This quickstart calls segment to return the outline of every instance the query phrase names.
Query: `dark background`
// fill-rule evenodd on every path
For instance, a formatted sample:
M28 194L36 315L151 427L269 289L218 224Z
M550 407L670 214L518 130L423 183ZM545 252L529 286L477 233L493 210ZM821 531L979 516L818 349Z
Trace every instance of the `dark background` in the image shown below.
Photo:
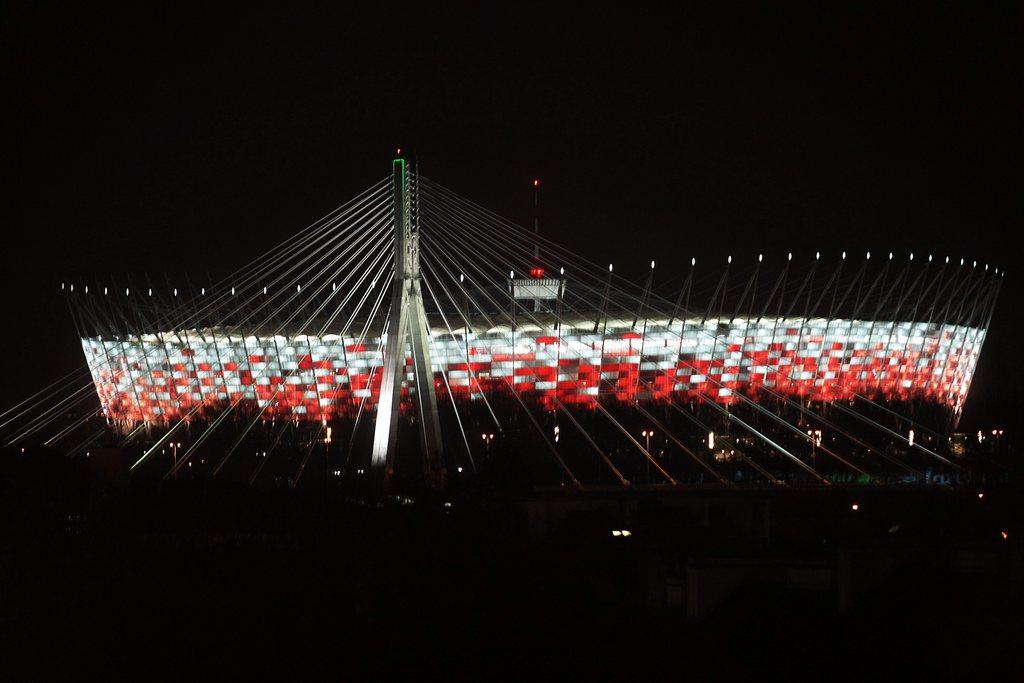
M530 220L530 178L543 178L544 233L585 255L638 273L653 256L662 263L766 257L837 258L841 250L961 256L1010 271L963 419L965 428L1015 424L1022 405L1016 242L1021 206L1020 146L1021 16L1019 7L945 10L739 8L729 15L662 14L621 6L581 5L564 14L524 3L498 10L407 10L389 4L372 16L346 7L330 17L253 9L215 15L174 5L122 12L30 5L8 9L3 21L8 122L6 164L8 194L1 287L6 326L0 369L6 406L82 362L59 282L149 273L156 281L224 275L387 174L394 146L415 150L424 174L519 222Z

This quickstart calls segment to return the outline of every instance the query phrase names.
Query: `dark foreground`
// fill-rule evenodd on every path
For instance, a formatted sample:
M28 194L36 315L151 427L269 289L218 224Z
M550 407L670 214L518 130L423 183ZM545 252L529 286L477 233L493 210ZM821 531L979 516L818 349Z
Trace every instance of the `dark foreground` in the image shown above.
M5 486L0 592L5 669L30 672L31 679L271 675L446 673L442 679L692 675L739 679L775 672L802 679L873 679L897 673L946 678L1021 674L1021 523L1013 487L980 491L903 490L614 492L497 498L470 495L375 508L320 495L183 485L131 491L78 503L22 478L19 486Z

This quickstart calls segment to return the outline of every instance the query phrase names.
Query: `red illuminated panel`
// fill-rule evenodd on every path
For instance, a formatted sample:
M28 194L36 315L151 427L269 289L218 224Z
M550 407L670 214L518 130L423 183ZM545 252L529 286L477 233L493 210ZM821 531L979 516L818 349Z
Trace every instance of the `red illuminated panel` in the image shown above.
M634 329L610 329L597 339L586 329L543 330L514 336L509 331L475 334L471 342L438 332L432 344L436 391L464 400L514 391L550 410L557 399L567 405L591 405L596 401L713 401L729 405L741 395L760 402L780 395L818 401L849 400L857 395L898 401L921 400L961 410L985 334L978 329L927 324L855 321L788 321L783 325L771 320L732 322L724 335L715 320L704 327L692 320L639 332ZM127 423L209 418L230 406L247 413L258 412L266 419L320 420L354 416L362 406L372 408L379 398L381 378L381 339L308 338L261 343L254 338L202 342L193 335L191 343L82 340L96 388L107 418ZM412 407L412 362L406 357L406 381L402 389L403 410Z

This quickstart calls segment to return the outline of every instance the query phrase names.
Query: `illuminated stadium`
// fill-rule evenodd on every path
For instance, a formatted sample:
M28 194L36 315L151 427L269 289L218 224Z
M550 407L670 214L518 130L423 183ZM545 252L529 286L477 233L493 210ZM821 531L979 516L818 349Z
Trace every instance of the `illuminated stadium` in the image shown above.
M713 263L701 254L630 269L623 264L593 263L534 230L519 227L420 175L399 157L391 175L220 282L179 288L65 283L104 420L121 435L147 434L152 443L135 466L191 430L190 454L219 429L235 429L230 451L259 432L274 444L274 429L304 430L310 445L333 432L347 434L347 461L393 474L399 423L409 426L430 473L473 467L495 437L532 439L533 449L550 454L560 474L551 481L583 485L572 462L599 456L617 484L635 481L615 459L623 444L649 471L648 484L685 481L684 462L724 483L715 463L735 459L753 467L753 478L782 481L770 457L814 482L830 478L817 461L819 451L834 456L834 465L875 480L894 465L919 473L917 458L955 468L945 442L963 409L1001 283L1001 273L985 264L926 254L737 254ZM847 443L822 442L822 431L843 437ZM893 444L913 455L893 456Z

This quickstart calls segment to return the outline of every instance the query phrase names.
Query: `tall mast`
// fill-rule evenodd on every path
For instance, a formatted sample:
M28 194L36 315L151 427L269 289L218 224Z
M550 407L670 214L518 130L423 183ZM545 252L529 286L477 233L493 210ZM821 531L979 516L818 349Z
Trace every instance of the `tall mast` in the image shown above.
M417 204L418 176L409 172L406 159L399 154L393 161L392 174L393 218L395 253L395 276L392 283L390 316L383 362L383 374L372 448L371 466L378 481L386 488L394 471L402 381L405 377L406 350L411 348L421 447L424 458L424 470L428 486L439 486L444 483L445 471L442 456L443 448L430 353L429 327L423 304L420 276L418 211L410 211Z

